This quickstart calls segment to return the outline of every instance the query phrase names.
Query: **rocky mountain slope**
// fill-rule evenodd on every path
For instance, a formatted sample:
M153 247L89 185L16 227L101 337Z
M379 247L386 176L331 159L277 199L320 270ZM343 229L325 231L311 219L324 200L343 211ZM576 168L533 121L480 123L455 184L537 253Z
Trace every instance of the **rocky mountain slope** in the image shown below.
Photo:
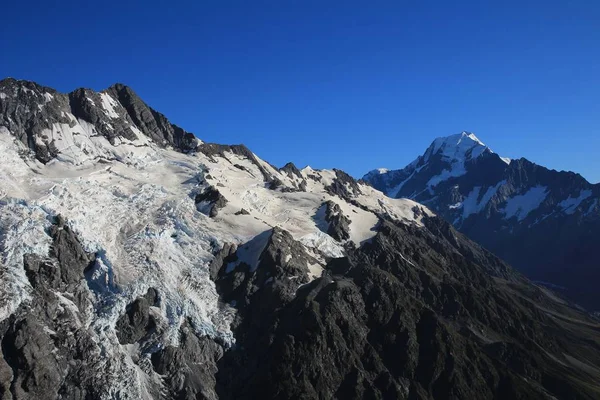
M277 169L244 147L204 143L172 124L141 101L129 88L117 85L101 93L80 89L66 96L31 82L7 80L0 82L0 282L0 397L4 399L83 399L396 398L597 398L600 394L600 324L590 316L567 305L545 288L533 285L506 264L459 233L424 206L410 200L390 198L338 170L297 169L292 163Z
M600 278L600 266L596 250L600 233L600 185L590 183L576 173L550 170L524 159L509 160L496 155L473 134L464 132L457 135L436 139L423 155L401 170L374 170L362 178L392 198L409 198L425 205L451 223L460 231L504 259L534 280L544 282L584 306L594 310L600 309L600 300L596 283Z

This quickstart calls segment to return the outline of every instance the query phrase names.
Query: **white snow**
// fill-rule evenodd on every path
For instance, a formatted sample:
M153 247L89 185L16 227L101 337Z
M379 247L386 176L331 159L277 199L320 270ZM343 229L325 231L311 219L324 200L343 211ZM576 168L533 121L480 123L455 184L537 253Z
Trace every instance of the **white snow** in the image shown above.
M482 154L487 147L473 133L463 132L462 133L445 137L441 137L434 140L431 146L431 151L430 155L437 154L440 150L443 157L449 160L465 161L468 158L476 158Z
M494 152L488 147L472 133L465 132L444 137L436 138L428 148L424 154L413 161L402 170L390 171L384 168L373 170L366 174L364 178L368 180L380 175L386 175L387 182L394 181L398 172L402 171L410 175L405 179L392 185L388 183L384 191L389 197L397 197L403 186L422 170L427 167L432 156L439 154L442 158L449 166L436 175L430 177L426 185L426 189L433 195L436 186L450 178L463 176L466 172L466 163L471 160L475 159L487 152L492 153ZM500 157L503 162L510 164L511 158ZM419 193L413 193L409 197L415 197ZM417 167L420 163L421 167Z
M463 161L452 162L451 169L447 169L443 170L439 175L434 176L430 178L426 185L431 188L436 186L440 183L452 177L460 177L466 173L466 169Z
M345 253L343 248L341 244L336 241L330 236L323 232L319 231L315 231L300 238L299 241L309 248L312 248L323 254L326 257L332 258L336 258L343 257Z
M254 269L255 271L259 263L259 259L267 244L271 234L272 233L268 230L258 235L249 242L237 248L237 253L238 259L234 262L231 263L226 266L226 273L233 271L236 267L242 263L249 264L251 273Z
M0 201L0 282L0 321L4 320L17 309L21 302L29 298L30 286L23 267L23 255L29 253L46 256L50 246L50 239L45 230L49 225L47 219L48 215L41 206L30 205L25 202L3 197Z
M87 252L96 252L99 263L88 283L95 291L96 302L107 302L113 306L94 312L92 320L83 322L96 334L99 346L118 361L107 367L110 376L127 378L107 396L122 397L125 392L137 399L144 390L144 380L149 378L133 363L127 348L120 346L114 331L116 320L128 304L152 286L161 293L161 306L157 311L166 321L165 344L177 345L180 324L189 317L202 334L218 337L231 345L235 340L229 326L236 312L219 302L219 297L208 272L216 248L230 242L240 247L239 258L255 268L271 228L279 226L302 243L319 263L308 266L312 277L319 276L328 258L344 256L344 247L320 229L312 217L326 200L333 200L350 219L350 240L358 245L376 235L377 213L387 214L408 224L423 225L412 209L418 207L431 214L426 208L410 200L389 198L367 185L360 185L361 194L352 199L367 210L328 193L325 189L335 178L335 171L303 169L302 174L318 175L320 181L307 179L307 192L286 192L268 189L259 168L250 160L231 153L213 160L200 153L187 155L155 147L140 131L138 140L113 146L89 124L66 113L75 126L56 124L44 132L59 148L61 156L45 165L20 155L29 151L4 128L0 126L0 153L5 161L0 165L0 279L5 282L0 293L0 320L9 316L28 295L30 288L23 269L22 257L24 253L48 254L50 239L46 232L52 216L60 214L66 217ZM215 218L210 218L196 210L193 196L206 186L205 179L229 201ZM258 159L261 166L286 185L292 185L293 180ZM119 286L117 291L107 290L106 283ZM244 207L251 215L234 215Z
M54 123L50 129L45 130L40 134L48 136L47 142L53 141L59 152L58 161L75 165L92 165L98 158L109 159L116 159L124 162L138 165L149 162L155 162L157 158L157 153L149 140L140 132L138 139L132 142L122 137L114 147L107 139L97 133L94 126L83 120L77 120L71 113L65 115L75 122L74 126L64 123ZM38 136L36 142L43 145L47 143Z
M52 94L45 92L44 91L43 95L46 103L52 101L54 97Z
M494 186L490 186L479 200L481 188L480 186L475 187L463 201L463 213L462 218L465 219L471 215L478 213L483 210L488 203L498 190L506 181L501 181Z
M424 156L426 162L435 154L440 153L444 161L450 163L450 169L445 169L438 175L434 176L427 182L427 186L431 188L452 177L458 177L464 175L466 171L465 163L469 160L474 159L482 155L489 148L484 144L472 133L463 132L459 134L435 139L427 151Z
M118 105L117 103L109 94L105 93L100 93L101 101L102 108L105 110L110 118L119 118L119 114L117 113L115 109Z
M8 97L5 93L1 92L0 93L0 100L2 100L8 98Z
M546 198L548 193L547 188L543 186L536 186L527 191L525 194L515 196L507 200L504 210L506 218L518 217L517 218L519 222L526 218L529 213L539 207Z
M571 214L575 213L581 202L588 198L592 195L592 190L581 190L579 196L574 198L570 196L566 199L562 201L557 205L567 214Z

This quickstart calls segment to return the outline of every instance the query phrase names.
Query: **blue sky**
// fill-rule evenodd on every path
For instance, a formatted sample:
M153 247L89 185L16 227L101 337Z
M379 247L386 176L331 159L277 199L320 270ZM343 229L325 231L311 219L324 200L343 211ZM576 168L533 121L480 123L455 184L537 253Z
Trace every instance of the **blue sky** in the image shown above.
M256 154L278 166L288 161L317 168L339 167L358 177L376 167L400 168L422 153L434 138L470 130L499 154L514 158L522 156L548 167L576 171L595 183L600 179L600 1L368 1L312 1L308 0L161 2L151 0L144 2L58 2L60 6L38 1L3 3L3 20L0 26L0 75L32 80L65 92L82 86L101 90L118 81L130 85L149 104L204 140L222 143L246 143Z

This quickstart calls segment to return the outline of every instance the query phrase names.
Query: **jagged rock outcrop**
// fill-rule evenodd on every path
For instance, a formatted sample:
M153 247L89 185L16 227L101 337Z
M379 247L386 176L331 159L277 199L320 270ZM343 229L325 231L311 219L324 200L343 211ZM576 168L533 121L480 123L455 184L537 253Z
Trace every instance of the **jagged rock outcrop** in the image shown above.
M360 188L358 185L356 180L349 175L343 171L338 169L334 169L336 176L332 183L326 189L330 194L339 196L340 198L347 199L351 199L357 195L361 193Z
M31 300L21 306L7 319L0 322L1 355L0 360L0 399L78 399L97 398L103 389L98 384L95 367L100 351L85 323L92 311L91 295L83 278L83 272L94 260L94 256L85 253L74 234L59 216L50 231L53 241L51 253L48 258L28 254L24 255L24 267L32 289Z
M198 193L195 197L195 202L197 207L199 211L203 212L211 217L216 217L218 214L218 210L222 208L227 204L227 200L218 190L211 186L207 186L201 193Z
M600 356L586 340L596 337L597 322L553 300L545 290L533 286L490 253L469 241L439 218L425 217L426 230L383 221L380 232L373 241L353 251L345 258L333 260L322 277L303 285L293 279L298 271L274 274L267 284L257 285L257 290L248 292L248 278L234 278L234 270L227 271L230 260L225 260L218 285L225 299L239 300L240 318L235 330L238 345L226 353L218 363L217 384L219 398L382 398L593 398L600 393L600 387L581 383L600 371L592 372ZM264 259L253 275L254 279L264 269L286 271L280 260ZM289 290L275 290L279 285L292 286L296 296L288 296ZM574 332L584 340L573 341L568 338ZM232 288L231 280L242 284Z
M186 131L178 126L173 124L162 114L156 111L143 102L131 88L122 84L118 83L107 89L107 93L117 100L124 107L127 112L129 117L138 129L155 142L162 146L171 146L181 151L186 152L195 151L198 145L198 141L192 133Z
M330 200L324 203L321 208L324 213L323 217L326 224L322 229L334 239L341 242L350 239L350 219L343 212L338 204Z
M194 151L199 143L194 135L170 123L165 116L157 112L144 103L129 87L118 83L101 92L80 88L68 94L60 93L53 89L30 82L8 78L0 81L0 126L5 128L14 135L31 150L39 161L46 163L58 157L62 157L76 163L91 159L111 157L103 147L120 145L122 142L131 143L135 146L146 146L149 138L158 147L171 147L179 151L186 152ZM104 137L108 142L104 145L93 138Z
M125 314L118 319L115 327L117 336L121 344L132 344L137 342L149 334L151 330L155 328L156 324L154 318L150 313L150 307L155 306L158 300L158 295L154 289L150 288L144 296L139 297L131 304L127 308Z
M222 345L207 337L199 337L189 322L185 322L180 331L180 341L178 346L167 346L152 354L151 360L154 370L164 378L169 388L164 397L189 400L202 399L210 400L218 399L215 389L216 384L217 362L223 355L223 349Z

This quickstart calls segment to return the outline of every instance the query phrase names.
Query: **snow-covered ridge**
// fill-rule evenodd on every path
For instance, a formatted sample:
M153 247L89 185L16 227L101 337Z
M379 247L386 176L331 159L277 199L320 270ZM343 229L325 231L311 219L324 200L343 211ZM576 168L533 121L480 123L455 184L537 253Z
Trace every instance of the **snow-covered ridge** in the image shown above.
M120 139L111 144L105 136L94 134L96 126L67 115L72 123L53 127L43 134L53 137L60 155L46 164L32 157L25 146L5 127L0 128L0 153L8 162L0 164L1 201L0 274L5 282L0 299L9 299L0 310L0 318L5 318L27 299L31 289L23 271L22 254L30 252L46 256L50 240L46 231L53 216L64 215L86 251L97 254L98 266L87 285L95 288L117 284L118 290L95 290L96 302L113 304L111 308L95 315L91 325L110 352L130 366L130 351L115 339L115 323L127 305L151 287L156 289L161 297L159 314L169 323L164 343L177 345L179 328L184 321L190 320L199 332L232 344L235 340L229 327L235 312L231 307L221 304L210 275L209 266L217 251L227 242L240 246L264 235L274 227L279 227L289 232L320 264L309 266L312 279L318 275L329 258L343 256L345 243L337 241L321 230L314 218L325 201L334 201L350 220L348 241L357 246L375 236L381 215L421 227L421 217L432 212L409 200L391 199L365 184L357 184L359 194L347 183L336 183L340 172L307 168L297 174L275 168L255 155L249 157L229 150L217 155L200 152L187 154L160 147L144 135L133 141ZM199 211L195 203L195 195L208 187L216 189L227 201L214 218ZM333 185L352 195L352 199L338 196L330 189ZM258 249L249 249L247 260L255 263ZM144 392L142 387L131 392Z

